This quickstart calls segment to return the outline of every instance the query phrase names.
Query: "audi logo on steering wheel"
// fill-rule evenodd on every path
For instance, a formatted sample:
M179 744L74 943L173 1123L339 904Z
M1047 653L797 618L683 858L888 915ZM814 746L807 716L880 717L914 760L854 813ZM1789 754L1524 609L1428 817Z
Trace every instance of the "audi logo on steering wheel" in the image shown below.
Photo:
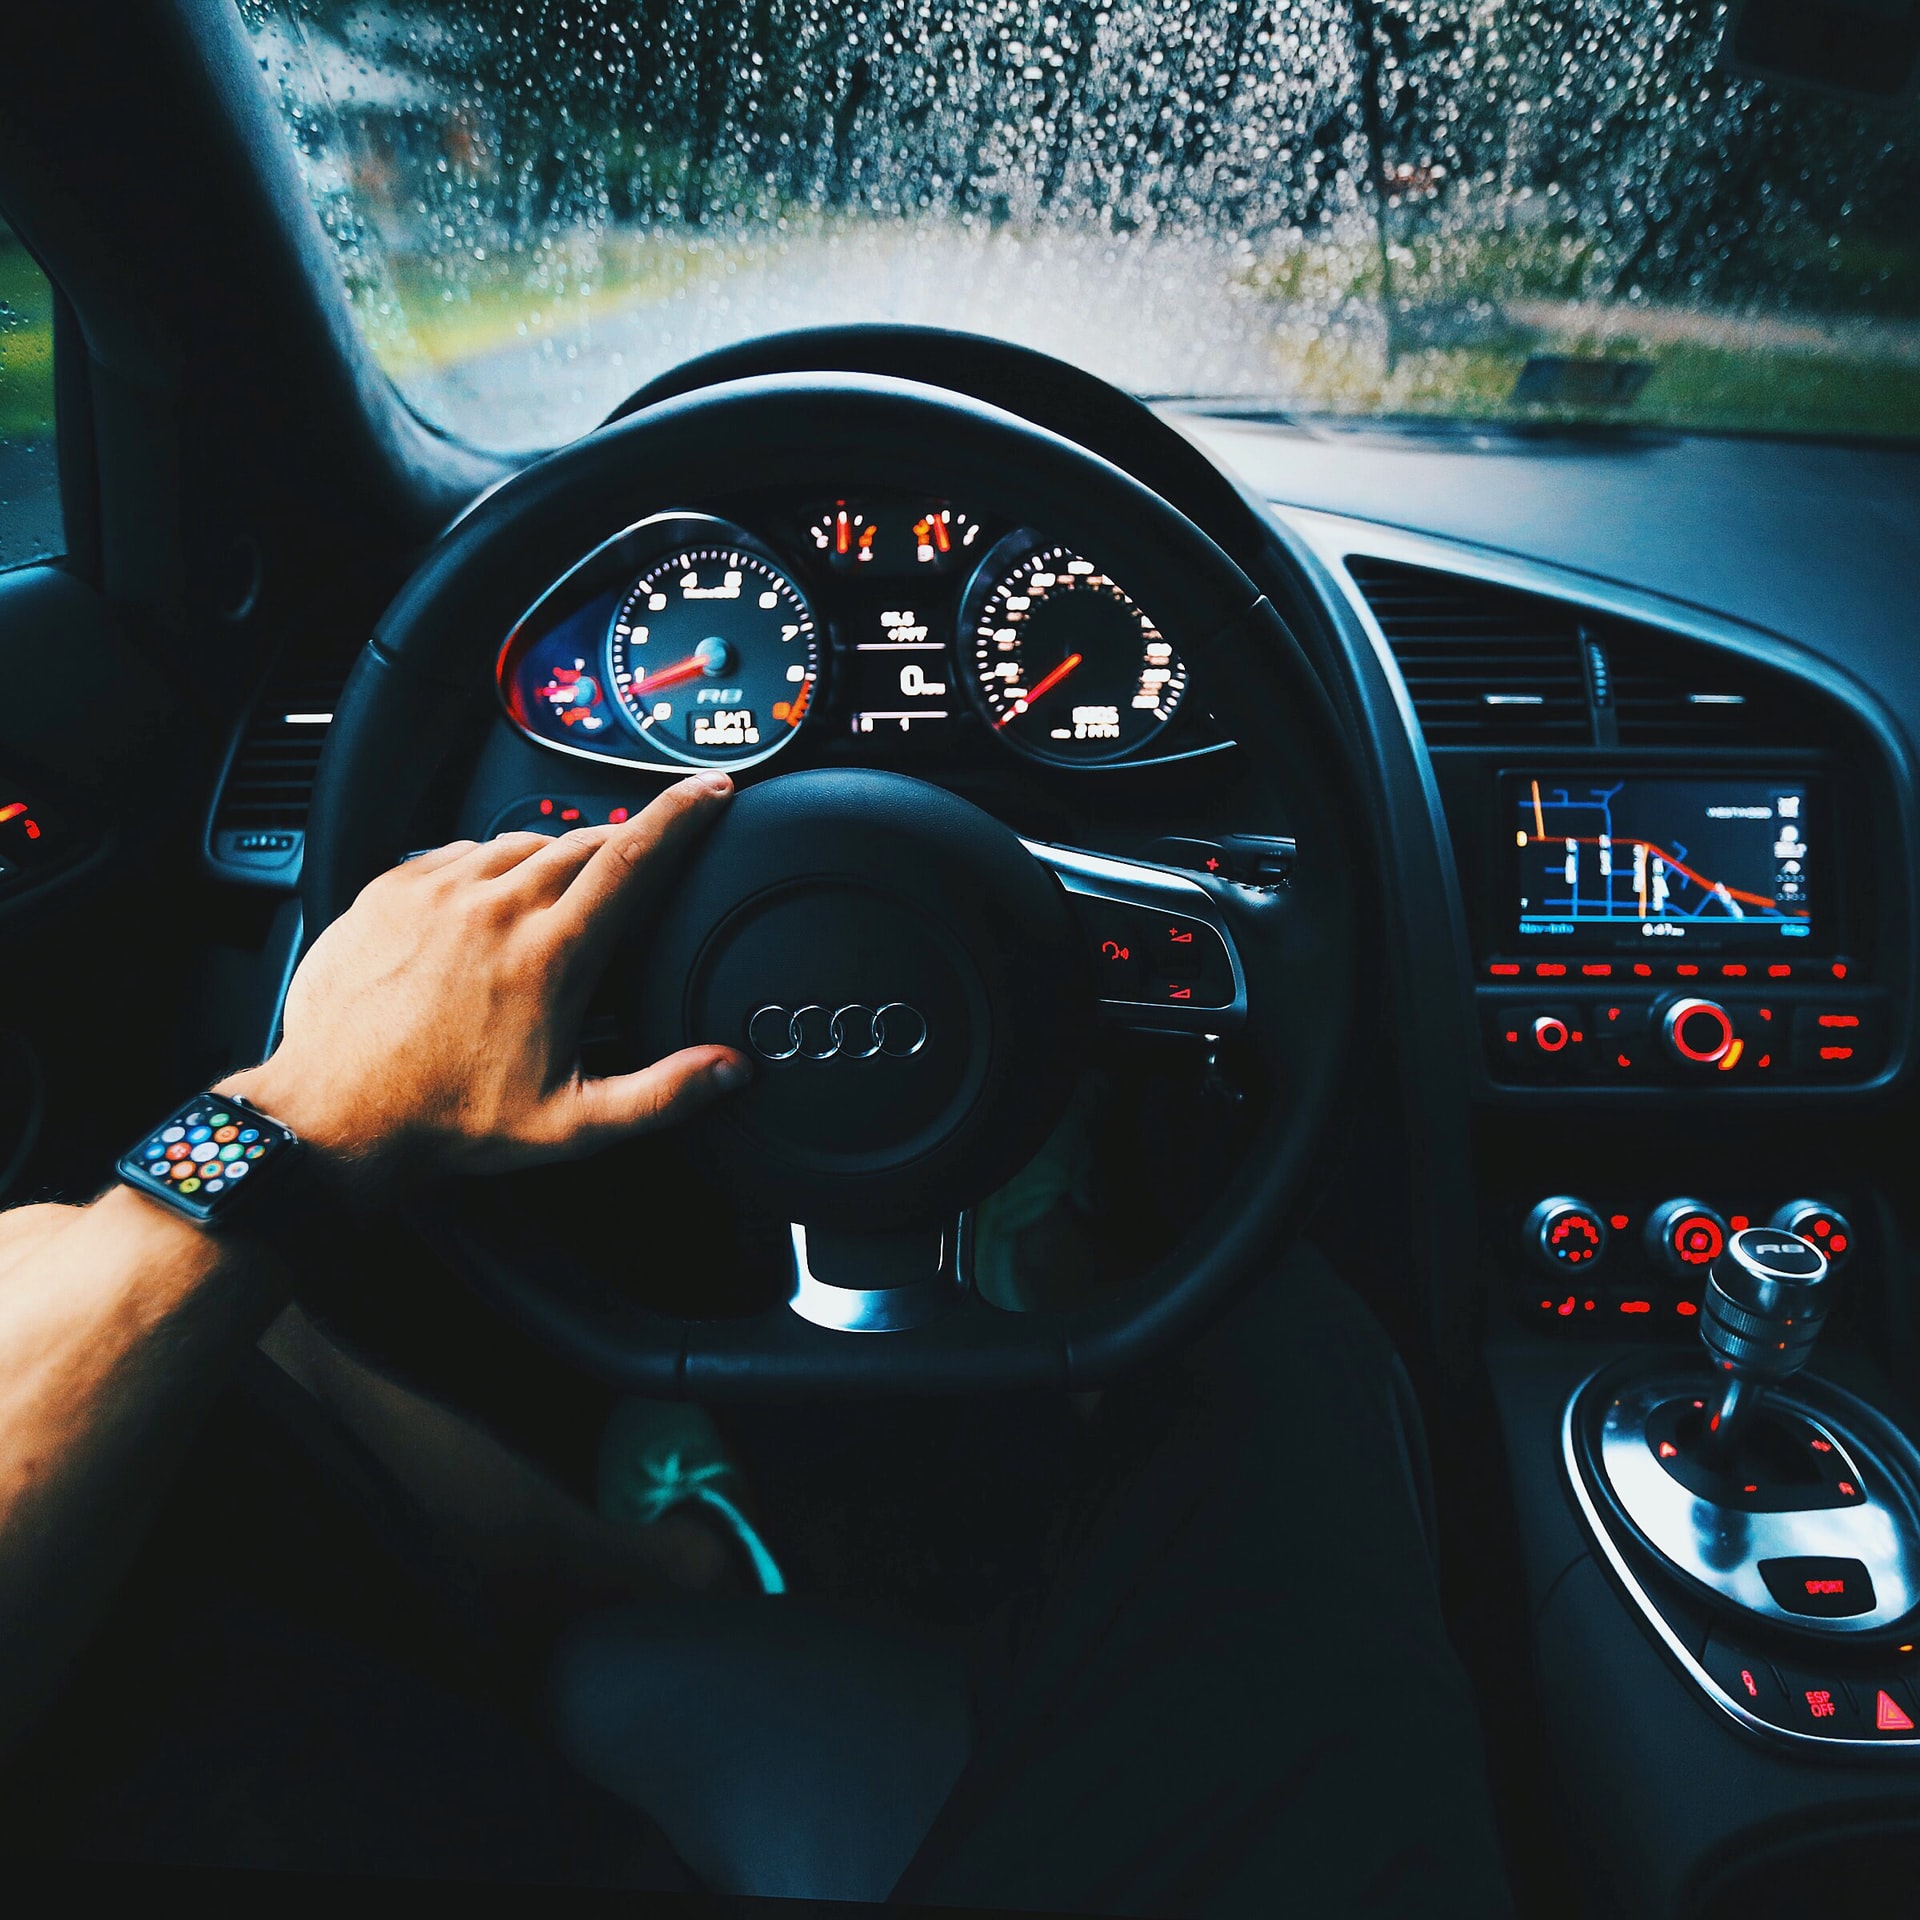
M748 1041L755 1053L768 1062L791 1061L865 1060L880 1056L901 1059L917 1054L929 1038L927 1022L918 1009L904 1003L892 1002L876 1007L854 1002L831 1010L815 1003L792 1009L778 1005L763 1006L752 1015L747 1026Z

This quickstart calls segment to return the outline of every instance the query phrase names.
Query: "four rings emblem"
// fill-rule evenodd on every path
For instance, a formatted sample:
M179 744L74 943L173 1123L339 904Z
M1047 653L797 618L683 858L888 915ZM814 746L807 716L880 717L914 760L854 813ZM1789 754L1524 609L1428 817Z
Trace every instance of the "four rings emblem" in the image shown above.
M892 1001L875 1008L857 1002L831 1010L815 1003L792 1009L776 1005L763 1006L752 1015L747 1026L748 1043L761 1058L773 1062L798 1059L819 1062L835 1059L862 1060L882 1056L904 1059L918 1052L928 1040L928 1024L917 1008Z

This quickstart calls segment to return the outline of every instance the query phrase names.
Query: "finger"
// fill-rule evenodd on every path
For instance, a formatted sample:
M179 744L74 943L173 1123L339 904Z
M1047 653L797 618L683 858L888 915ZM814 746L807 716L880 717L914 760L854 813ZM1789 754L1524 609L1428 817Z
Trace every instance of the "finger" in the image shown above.
M479 845L462 860L460 877L467 880L487 881L508 873L541 853L551 844L549 836L532 831L515 831L501 834Z
M431 872L450 864L476 849L479 843L471 839L463 839L407 856L394 871L412 875Z
M553 909L561 919L555 930L561 938L600 944L614 937L641 891L662 885L701 832L714 822L733 789L725 774L711 773L688 778L667 789L636 817L610 833L577 874Z
M618 825L600 825L575 828L550 840L545 847L492 883L510 890L530 908L551 906L563 896L575 877L610 836L622 830Z
M751 1080L751 1068L743 1055L731 1048L708 1044L679 1051L636 1073L607 1078L578 1080L555 1098L559 1101L560 1146L582 1149L679 1122Z

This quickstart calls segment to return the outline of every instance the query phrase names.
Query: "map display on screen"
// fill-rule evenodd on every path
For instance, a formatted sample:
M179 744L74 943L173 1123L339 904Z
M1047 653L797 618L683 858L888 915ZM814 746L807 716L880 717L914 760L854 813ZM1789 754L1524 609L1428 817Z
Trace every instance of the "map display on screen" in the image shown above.
M1813 936L1809 786L1802 778L1666 777L1550 773L1507 776L1506 809L1516 853L1517 932L1522 936L1618 946L1704 940L1717 945L1770 945Z

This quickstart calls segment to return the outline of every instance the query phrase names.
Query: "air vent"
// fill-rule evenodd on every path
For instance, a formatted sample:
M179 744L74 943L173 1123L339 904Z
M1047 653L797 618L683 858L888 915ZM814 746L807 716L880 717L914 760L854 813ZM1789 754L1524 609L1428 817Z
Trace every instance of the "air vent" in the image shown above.
M1355 556L1346 563L1389 643L1430 746L1495 746L1538 743L1589 744L1593 737L1581 648L1581 622L1575 609L1547 599L1494 587L1464 577Z
M230 878L289 887L298 881L308 809L319 759L346 676L345 668L288 662L275 670L260 696L228 768L209 836L208 852L213 864Z
M1770 679L1736 657L1692 645L1650 628L1611 631L1608 641L1619 742L1626 746L1781 745L1805 739L1810 716L1796 715Z

